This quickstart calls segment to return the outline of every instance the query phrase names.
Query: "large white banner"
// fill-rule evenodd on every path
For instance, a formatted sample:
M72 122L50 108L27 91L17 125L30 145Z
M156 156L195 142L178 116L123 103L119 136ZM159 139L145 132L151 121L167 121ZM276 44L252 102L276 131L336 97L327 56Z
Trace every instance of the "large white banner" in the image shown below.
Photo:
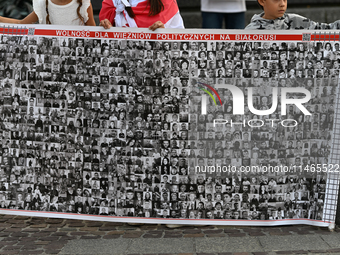
M309 31L178 30L162 30L151 32L145 29L112 29L50 26L33 25L24 28L5 26L0 29L0 74L1 86L0 130L2 137L0 169L0 213L38 216L133 222L198 224L253 225L308 224L333 227L335 219L339 181L339 133L336 123L340 55L339 34Z

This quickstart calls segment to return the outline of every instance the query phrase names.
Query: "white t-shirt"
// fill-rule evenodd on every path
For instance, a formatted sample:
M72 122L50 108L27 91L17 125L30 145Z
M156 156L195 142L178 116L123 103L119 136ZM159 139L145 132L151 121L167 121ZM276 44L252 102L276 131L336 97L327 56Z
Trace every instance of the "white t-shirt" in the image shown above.
M52 25L83 25L77 14L77 9L79 5L76 0L72 0L69 4L63 5L58 5L54 4L51 0L48 0L48 4L49 18ZM46 0L33 0L33 9L38 17L40 24L46 24L46 15L47 17L46 8ZM90 0L84 0L80 9L80 14L84 19L85 24L88 20L88 15L87 10L90 5Z
M246 5L245 0L201 0L201 11L206 12L230 13L246 12Z

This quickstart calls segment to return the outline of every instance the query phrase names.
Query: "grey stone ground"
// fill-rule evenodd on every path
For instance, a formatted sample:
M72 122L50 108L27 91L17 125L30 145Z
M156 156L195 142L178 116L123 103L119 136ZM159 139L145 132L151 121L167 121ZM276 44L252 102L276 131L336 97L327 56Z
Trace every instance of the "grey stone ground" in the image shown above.
M340 254L340 230L337 226L332 233L326 228L302 225L271 227L247 227L225 226L186 226L174 229L168 229L165 225L147 224L140 226L131 226L124 223L89 221L82 220L60 219L4 215L0 215L0 254L125 254L129 255L136 254L152 254L164 255L169 254L192 255L265 255L288 254Z

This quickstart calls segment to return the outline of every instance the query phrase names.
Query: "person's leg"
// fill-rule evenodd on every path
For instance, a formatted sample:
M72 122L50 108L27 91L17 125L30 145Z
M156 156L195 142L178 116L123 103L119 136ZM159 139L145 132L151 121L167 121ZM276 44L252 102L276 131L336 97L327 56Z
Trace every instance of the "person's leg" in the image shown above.
M202 16L202 28L219 29L223 28L222 27L223 19L223 13L205 12L201 12Z
M225 28L228 29L244 29L245 27L245 12L241 12L237 13L224 13L225 23Z

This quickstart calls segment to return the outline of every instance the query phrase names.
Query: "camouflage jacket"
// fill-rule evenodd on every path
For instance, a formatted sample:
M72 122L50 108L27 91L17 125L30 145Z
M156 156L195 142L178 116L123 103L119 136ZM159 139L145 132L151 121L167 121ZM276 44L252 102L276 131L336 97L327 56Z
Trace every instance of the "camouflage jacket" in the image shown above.
M245 29L257 30L261 29L270 30L278 30L301 29L308 29L312 30L323 29L340 29L340 20L334 22L329 24L325 23L316 22L302 16L295 14L285 14L281 17L274 20L268 20L261 17L265 14L263 13L257 14L252 17L251 22Z

